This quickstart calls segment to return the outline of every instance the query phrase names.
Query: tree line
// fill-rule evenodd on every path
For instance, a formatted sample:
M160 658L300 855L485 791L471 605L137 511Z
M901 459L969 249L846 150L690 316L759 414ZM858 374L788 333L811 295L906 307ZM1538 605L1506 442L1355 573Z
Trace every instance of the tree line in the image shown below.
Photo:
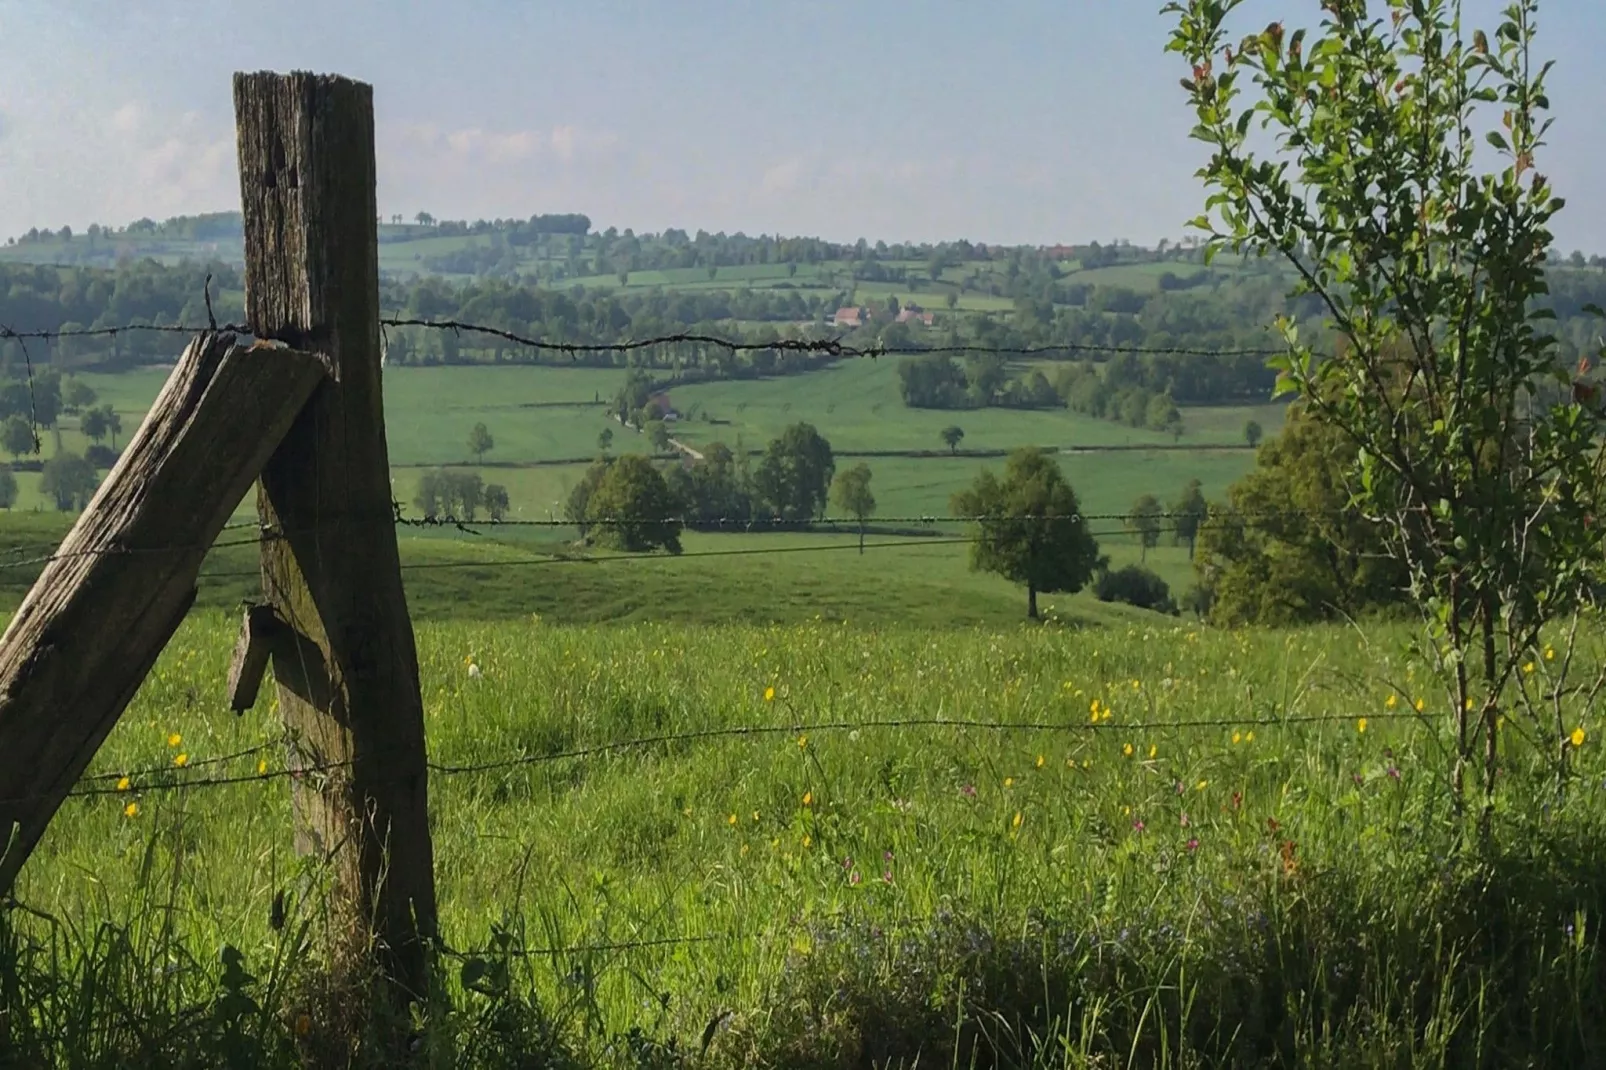
M1102 368L1090 362L1073 362L1054 370L1052 379L1041 366L1015 370L999 355L980 355L969 358L964 364L939 353L903 359L899 365L900 389L905 405L912 408L949 409L996 407L1027 409L1064 408L1136 427L1181 435L1182 418L1173 389L1175 380L1155 375L1153 369L1128 353ZM1198 362L1219 364L1228 358L1200 357ZM1195 400L1226 400L1213 397Z

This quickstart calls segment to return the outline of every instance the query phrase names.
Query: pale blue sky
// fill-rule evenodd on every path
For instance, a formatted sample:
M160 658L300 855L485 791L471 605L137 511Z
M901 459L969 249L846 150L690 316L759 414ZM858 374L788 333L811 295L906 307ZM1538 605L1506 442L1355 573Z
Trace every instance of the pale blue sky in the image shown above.
M1179 85L1180 60L1163 52L1168 29L1158 0L493 0L384 4L368 0L0 0L0 237L41 225L112 223L237 206L229 74L237 69L308 69L363 78L376 86L381 211L468 218L582 210L600 225L810 234L839 239L945 239L1041 243L1182 236L1202 197L1191 173L1200 161ZM1552 88L1558 122L1541 165L1571 204L1556 226L1561 247L1606 251L1606 0L1545 0L1540 42L1559 63ZM1278 14L1299 25L1318 18L1317 0L1250 0L1245 30ZM1468 0L1487 23L1495 0Z

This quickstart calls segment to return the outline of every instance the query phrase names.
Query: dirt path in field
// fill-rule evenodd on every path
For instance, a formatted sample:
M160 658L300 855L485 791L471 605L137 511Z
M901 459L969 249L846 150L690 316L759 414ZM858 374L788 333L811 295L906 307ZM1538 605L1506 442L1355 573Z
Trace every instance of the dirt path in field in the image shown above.
M667 440L676 449L695 461L700 462L704 460L704 455L699 451L672 437ZM624 427L639 434L645 434L643 429L633 427L625 422L616 412L612 417Z

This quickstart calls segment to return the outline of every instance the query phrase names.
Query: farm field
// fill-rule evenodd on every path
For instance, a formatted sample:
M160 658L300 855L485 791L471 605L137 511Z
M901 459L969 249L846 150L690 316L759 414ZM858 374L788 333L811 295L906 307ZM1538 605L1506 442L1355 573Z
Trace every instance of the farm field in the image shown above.
M1540 814L1501 807L1490 869L1479 877L1424 861L1454 850L1438 787L1443 761L1435 726L1388 712L1391 688L1422 697L1430 718L1443 708L1389 625L1227 635L1149 618L1084 630L1011 626L951 629L860 623L563 625L525 619L421 623L418 632L430 757L445 771L513 757L519 764L431 775L431 799L444 943L486 964L506 995L465 993L462 956L448 960L454 1012L433 1036L490 1065L516 1065L510 1051L549 1065L669 1067L690 1052L705 1066L969 1065L969 1045L985 1034L1024 1067L1097 1067L1164 1051L1179 1062L1493 1066L1476 1052L1575 1054L1599 1045L1597 939L1579 912L1603 890L1587 848L1605 835L1594 741L1578 755L1579 788ZM291 1018L249 1018L243 1027L286 1050L299 1013L297 979L311 967L293 933L322 942L315 884L291 851L289 799L271 697L239 719L225 713L223 691L236 617L203 610L186 623L96 760L89 784L127 788L69 802L22 876L17 934L84 964L86 979L117 993L90 1034L73 1022L70 989L42 990L31 1019L59 1029L38 1044L108 1044L136 1023L152 1038L212 1006L223 945L239 948L256 994L283 985ZM224 772L245 782L185 792L163 785ZM692 737L567 757L579 749L667 735ZM290 925L272 929L270 903L282 892ZM90 941L127 939L115 956Z
M1118 452L1062 453L1060 462L1089 512L1120 514L1143 492L1171 502L1189 478L1199 478L1208 495L1218 495L1253 464L1253 455L1241 446L1244 421L1255 418L1272 435L1281 424L1282 406L1209 406L1184 408L1184 432L1180 439L1062 410L1026 411L999 409L948 411L908 409L899 397L895 362L857 359L799 376L698 384L669 390L671 401L688 417L673 427L675 436L694 449L716 441L757 451L792 422L810 420L833 444L841 468L863 461L871 467L880 516L948 515L948 500L984 467L1002 465L1000 458L851 456L862 452L943 450L938 432L953 423L965 428L964 450L1004 450L1027 443L1062 449L1122 447ZM515 520L560 518L568 492L584 473L584 464L551 464L595 456L600 432L614 431L613 453L647 451L645 438L610 419L605 405L623 382L624 370L520 365L388 368L385 379L387 423L397 497L408 507L420 473L430 465L472 466L485 480L508 487ZM125 443L165 381L167 368L146 368L118 374L88 373L81 377L120 413ZM48 509L34 473L19 473L19 512ZM477 467L467 445L468 432L481 421L492 431L496 445ZM65 416L59 433L64 448L81 452L88 442L76 429L76 417ZM44 456L55 454L56 435L44 434Z

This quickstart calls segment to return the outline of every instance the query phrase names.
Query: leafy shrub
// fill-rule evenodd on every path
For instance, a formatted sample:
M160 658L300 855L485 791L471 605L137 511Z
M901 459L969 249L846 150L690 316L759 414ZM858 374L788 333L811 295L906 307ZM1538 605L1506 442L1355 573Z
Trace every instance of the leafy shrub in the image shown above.
M84 456L86 461L96 469L110 469L115 466L119 456L118 451L102 444L93 444L86 449Z
M1151 570L1135 565L1129 565L1114 571L1106 570L1100 573L1095 583L1095 595L1101 602L1118 602L1174 615L1179 611L1165 581Z

